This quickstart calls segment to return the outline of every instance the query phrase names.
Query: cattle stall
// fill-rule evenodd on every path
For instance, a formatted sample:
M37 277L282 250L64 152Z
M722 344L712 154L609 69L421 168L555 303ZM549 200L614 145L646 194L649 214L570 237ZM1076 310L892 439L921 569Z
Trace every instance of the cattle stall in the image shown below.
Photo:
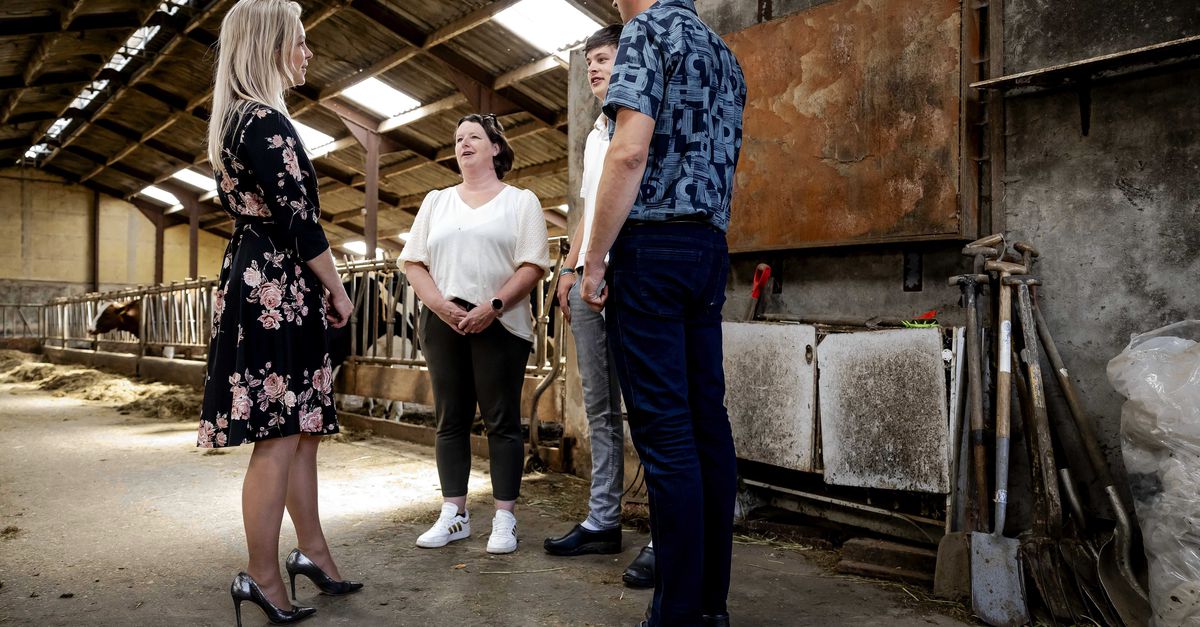
M5 330L38 340L49 360L103 367L127 374L194 386L203 385L207 347L211 337L217 279L202 279L57 298L41 306L6 306L1 311ZM337 270L355 307L347 326L329 330L331 359L337 373L335 388L342 398L359 397L397 403L433 404L432 391L420 344L420 302L395 258L340 262ZM564 371L564 354L554 332L564 325L553 294L565 237L549 239L554 268L532 292L535 339L528 364L522 414L543 428L530 431L561 434ZM370 428L387 428L376 419L346 411L342 414ZM560 467L566 458L556 445L543 452Z

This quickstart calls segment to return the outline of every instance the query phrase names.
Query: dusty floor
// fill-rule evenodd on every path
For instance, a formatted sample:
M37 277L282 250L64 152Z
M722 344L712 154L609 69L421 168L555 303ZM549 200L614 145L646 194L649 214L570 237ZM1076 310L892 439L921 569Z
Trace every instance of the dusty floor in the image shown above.
M57 395L25 381L0 385L0 625L228 625L233 621L227 584L244 563L239 503L240 482L250 449L244 446L213 455L193 448L195 421L149 417L71 396ZM308 582L298 583L299 602L319 608L309 625L634 625L640 619L650 593L623 588L619 578L624 567L647 538L626 530L626 553L615 557L551 558L540 549L542 538L568 529L584 498L586 484L572 477L541 475L528 478L518 513L522 547L510 556L489 556L484 550L489 525L486 466L477 464L471 487L477 521L473 538L438 551L414 548L415 537L435 518L439 497L431 450L394 441L346 435L322 445L322 513L343 573L368 585L360 595L337 599L319 596ZM965 624L914 603L901 588L834 576L807 551L756 543L736 545L730 608L736 625L875 625L892 627ZM266 625L263 615L247 604L247 625ZM281 550L289 551L294 540L286 518Z

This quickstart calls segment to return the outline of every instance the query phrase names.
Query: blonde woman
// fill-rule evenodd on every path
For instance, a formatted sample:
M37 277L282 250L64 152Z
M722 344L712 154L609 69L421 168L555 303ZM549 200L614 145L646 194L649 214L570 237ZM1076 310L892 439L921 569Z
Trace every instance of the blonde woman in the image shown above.
M259 605L272 623L293 623L313 615L315 609L291 605L278 569L279 535L285 505L293 522L299 543L285 561L294 598L296 575L307 576L324 594L343 595L361 589L361 584L342 580L323 533L318 512L316 454L321 437L338 432L325 330L344 325L353 308L338 277L319 218L317 178L284 104L284 90L303 83L311 52L307 46L298 3L282 0L240 0L225 16L220 31L208 149L223 207L235 219L235 229L225 254L215 299L213 328L198 441L201 448L254 444L242 490L242 510L249 557L247 568L236 577L230 589L239 626L243 600Z

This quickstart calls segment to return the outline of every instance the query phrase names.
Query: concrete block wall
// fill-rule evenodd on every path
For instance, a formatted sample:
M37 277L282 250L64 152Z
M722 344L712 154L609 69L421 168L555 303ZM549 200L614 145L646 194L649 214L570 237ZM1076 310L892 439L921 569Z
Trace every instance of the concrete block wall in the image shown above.
M41 302L58 296L89 291L91 279L89 237L92 191L36 169L0 168L0 262L0 302ZM154 224L130 203L101 194L99 206L99 288L103 290L154 283ZM188 230L185 224L164 231L164 282L188 279ZM199 238L199 274L214 277L218 274L226 241L221 237L202 231Z
M1106 380L1105 365L1125 347L1130 335L1200 314L1200 297L1192 285L1200 260L1200 190L1200 71L1175 69L1162 76L1122 81L1092 90L1092 130L1087 137L1081 135L1078 102L1073 94L1047 94L1008 99L1005 197L996 212L1012 237L1031 241L1046 253L1037 273L1044 279L1043 304L1063 357L1082 393L1086 409L1098 418L1103 445L1111 461L1121 469L1118 435L1121 402ZM790 251L734 257L725 317L742 315L755 263L771 262L783 288L767 300L767 310L812 316L867 317L905 317L934 308L944 310L939 318L950 324L960 324L957 290L944 286L945 278L969 267L957 252L961 242ZM1200 34L1200 5L1193 0L1005 0L1005 73L1019 72ZM699 14L719 33L731 33L759 22L764 5L774 20L833 0L777 0L767 4L735 0L697 0ZM923 263L923 291L904 292L902 278L904 253L918 253ZM582 95L570 99L571 128L588 128L596 112ZM582 149L571 142L571 177L577 181ZM585 76L573 58L571 88Z

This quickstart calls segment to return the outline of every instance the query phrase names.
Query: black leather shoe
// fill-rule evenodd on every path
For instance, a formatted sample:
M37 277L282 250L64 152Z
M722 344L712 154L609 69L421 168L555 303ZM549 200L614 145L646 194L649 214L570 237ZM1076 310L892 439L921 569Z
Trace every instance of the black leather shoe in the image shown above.
M308 577L325 595L340 596L356 592L363 587L362 583L350 581L337 581L332 579L318 566L297 549L293 549L285 561L285 568L289 576L291 586L292 598L296 598L295 583L297 575Z
M547 553L558 556L575 556L587 554L613 554L622 552L621 543L622 539L621 530L619 526L612 529L599 531L591 531L579 525L575 525L573 529L563 536L556 538L547 538L544 543L544 548Z
M653 546L646 546L641 550L636 558L630 564L624 572L622 578L626 586L634 588L654 588L655 557Z
M720 613L722 614L706 615L708 614L702 615L702 624L706 627L730 627L730 618L728 613Z

